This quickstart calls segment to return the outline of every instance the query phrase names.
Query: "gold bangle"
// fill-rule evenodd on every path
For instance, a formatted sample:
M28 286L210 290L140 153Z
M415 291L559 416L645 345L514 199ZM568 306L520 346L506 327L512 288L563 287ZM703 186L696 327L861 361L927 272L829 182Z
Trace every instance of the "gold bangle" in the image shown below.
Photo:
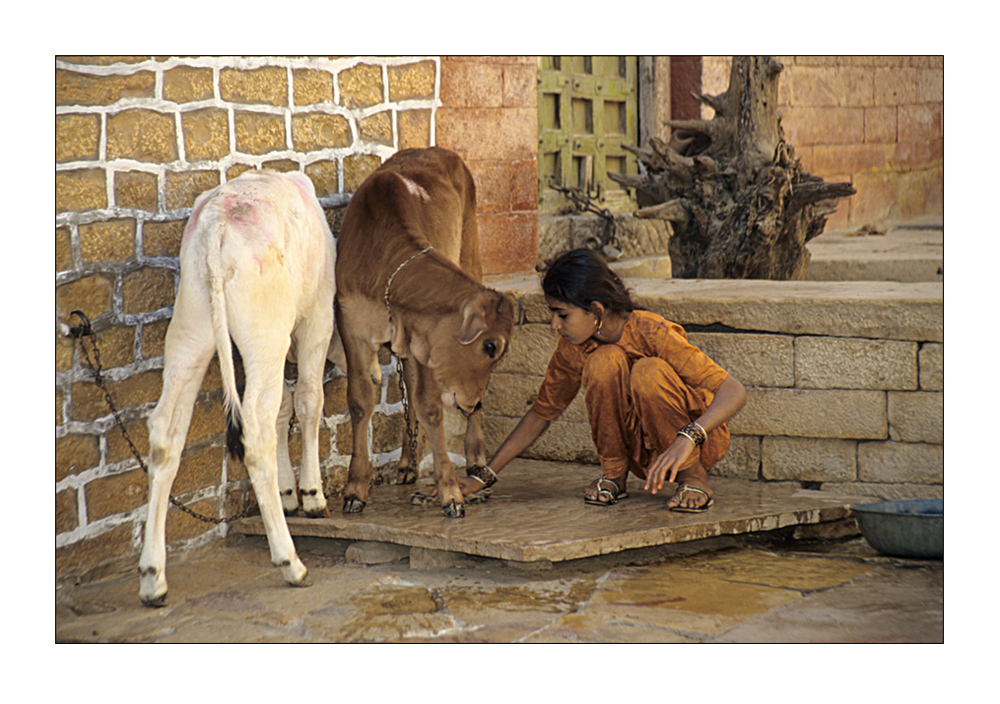
M682 435L691 440L696 447L703 445L707 438L707 432L696 422L692 422L679 430L677 435Z
M472 466L465 471L468 477L473 478L484 484L484 488L489 488L497 481L498 477L496 473L488 466ZM484 479L484 474L486 475Z

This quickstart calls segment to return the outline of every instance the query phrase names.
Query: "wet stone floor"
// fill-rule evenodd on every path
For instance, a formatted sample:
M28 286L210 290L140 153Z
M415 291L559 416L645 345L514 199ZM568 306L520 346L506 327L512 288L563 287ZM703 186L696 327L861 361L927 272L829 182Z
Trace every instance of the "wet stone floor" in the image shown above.
M236 534L186 555L168 554L167 576L169 588L167 605L153 610L138 603L138 575L129 574L86 584L56 586L56 642L175 643L773 643L943 643L943 561L904 560L879 555L858 537L820 540L792 540L792 526L776 530L728 535L618 549L589 557L524 561L379 541L296 535L296 545L313 581L309 588L289 588L271 563L263 536ZM591 509L587 519L614 525L618 507ZM639 500L633 511L652 511ZM706 521L705 514L687 520Z
M311 538L300 540L299 550L314 583L308 588L289 588L271 565L263 537L234 537L210 551L168 564L168 606L154 609L139 605L137 576L131 575L57 590L56 635L57 642L194 643L267 642L640 643L742 642L747 643L943 643L943 563L881 558L858 539L822 546L822 551L742 545L676 557L645 554L594 558L533 570L486 558L470 558L443 569L411 570L406 557L370 566L352 561L348 554L357 544Z

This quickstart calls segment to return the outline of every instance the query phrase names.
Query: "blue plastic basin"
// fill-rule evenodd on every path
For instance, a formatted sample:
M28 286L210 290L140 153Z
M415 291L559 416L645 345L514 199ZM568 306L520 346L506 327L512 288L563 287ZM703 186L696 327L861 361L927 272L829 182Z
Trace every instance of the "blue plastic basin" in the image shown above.
M922 499L918 500L889 501L851 506L852 512L866 541L876 550L887 555L902 557L933 559L944 558L943 499Z

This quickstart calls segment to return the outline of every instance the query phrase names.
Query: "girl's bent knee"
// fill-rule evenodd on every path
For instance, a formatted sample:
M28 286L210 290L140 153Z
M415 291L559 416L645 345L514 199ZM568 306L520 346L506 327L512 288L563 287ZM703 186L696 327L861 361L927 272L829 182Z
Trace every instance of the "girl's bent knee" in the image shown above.
M628 374L629 368L627 355L619 346L609 344L600 346L589 355L584 365L583 372L583 385L590 388L593 383L599 383L607 381L620 379L623 374Z
M675 384L676 373L665 360L657 357L646 357L636 361L631 370L631 382L633 394L641 394L663 386L665 381Z

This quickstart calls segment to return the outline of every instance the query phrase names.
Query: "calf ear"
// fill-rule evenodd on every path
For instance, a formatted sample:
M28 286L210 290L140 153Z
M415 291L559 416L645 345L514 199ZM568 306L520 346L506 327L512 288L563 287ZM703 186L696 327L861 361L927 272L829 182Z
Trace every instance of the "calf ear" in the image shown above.
M486 329L485 317L482 311L482 304L478 297L468 301L463 308L462 314L463 318L462 325L456 338L462 345L468 345L475 341Z

